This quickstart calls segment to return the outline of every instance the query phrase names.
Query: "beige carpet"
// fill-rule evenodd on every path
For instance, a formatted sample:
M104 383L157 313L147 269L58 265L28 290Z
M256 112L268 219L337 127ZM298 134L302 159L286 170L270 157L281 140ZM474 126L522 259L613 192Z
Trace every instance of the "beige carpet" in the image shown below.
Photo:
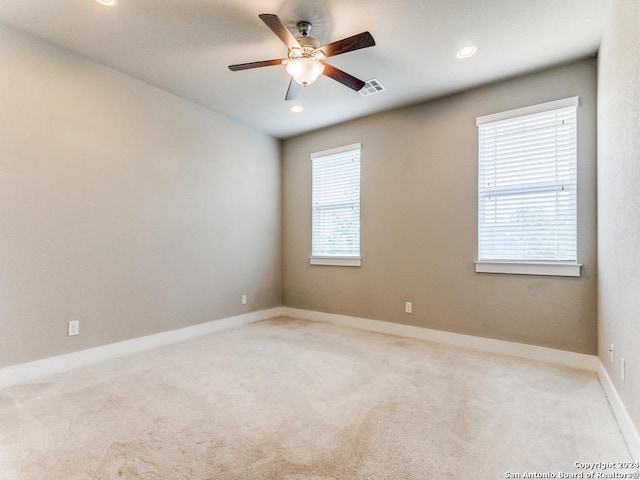
M631 460L595 374L561 367L329 325L283 318L255 323L122 359L106 362L33 383L0 390L0 479L5 480L107 480L111 479L180 480L282 479L286 480L377 479L506 479L506 473L584 472L574 462Z

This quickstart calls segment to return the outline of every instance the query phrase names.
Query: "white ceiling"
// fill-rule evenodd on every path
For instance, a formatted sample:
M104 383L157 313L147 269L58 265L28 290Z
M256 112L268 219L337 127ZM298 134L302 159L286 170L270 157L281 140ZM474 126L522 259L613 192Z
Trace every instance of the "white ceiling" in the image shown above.
M93 0L1 0L0 22L16 27L279 138L283 138L364 115L448 94L492 81L596 54L611 0L203 0L120 0L116 8L100 6ZM378 45L332 58L328 62L365 81L376 76L387 90L366 98L325 76L303 90L297 102L306 109L298 115L289 111L291 103L284 100L289 79L282 65L236 72L227 69L230 64L286 57L286 47L257 16L261 13L275 13L294 32L298 20L309 20L313 25L312 35L324 44L369 30ZM455 57L456 49L470 43L478 45L478 54L463 61Z

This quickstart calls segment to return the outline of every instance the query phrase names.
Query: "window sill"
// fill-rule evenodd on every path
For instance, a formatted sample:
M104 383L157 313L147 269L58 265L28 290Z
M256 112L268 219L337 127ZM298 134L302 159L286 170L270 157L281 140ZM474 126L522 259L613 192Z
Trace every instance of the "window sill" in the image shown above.
M361 257L331 256L311 256L310 259L310 265L337 266L361 267Z
M509 274L532 275L564 276L575 277L580 277L581 273L581 264L573 263L528 263L508 262L486 261L475 261L475 271L478 273L496 273Z

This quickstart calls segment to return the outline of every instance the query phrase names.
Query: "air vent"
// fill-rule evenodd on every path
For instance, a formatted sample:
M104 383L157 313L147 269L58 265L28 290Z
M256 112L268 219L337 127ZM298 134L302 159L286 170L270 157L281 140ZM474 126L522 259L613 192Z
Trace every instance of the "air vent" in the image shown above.
M385 87L381 84L379 80L375 78L366 81L364 86L358 92L363 96L369 96L384 91Z

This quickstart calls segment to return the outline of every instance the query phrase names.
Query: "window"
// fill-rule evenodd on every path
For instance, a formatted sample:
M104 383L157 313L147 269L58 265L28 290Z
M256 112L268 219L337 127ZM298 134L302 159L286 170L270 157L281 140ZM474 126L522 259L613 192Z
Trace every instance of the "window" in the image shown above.
M516 110L480 117L476 121L479 130L478 193L478 260L475 267L477 272L580 276L580 267L577 263L577 162L576 113L579 97L575 97Z
M312 154L312 255L309 263L317 265L361 266L360 251L360 158L361 144L356 144Z

